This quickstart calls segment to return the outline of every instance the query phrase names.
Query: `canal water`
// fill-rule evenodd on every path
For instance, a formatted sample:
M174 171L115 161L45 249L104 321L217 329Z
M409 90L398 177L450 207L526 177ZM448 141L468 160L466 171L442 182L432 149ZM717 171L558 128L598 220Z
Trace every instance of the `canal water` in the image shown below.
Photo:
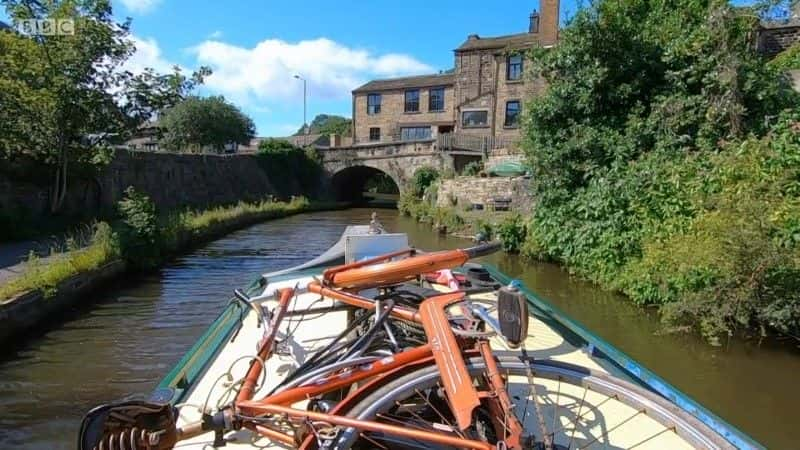
M158 272L128 278L86 300L87 305L56 318L37 335L4 351L0 358L0 448L74 449L81 415L97 403L149 393L220 312L234 287L246 286L258 273L291 266L311 259L333 244L347 224L368 223L370 210L356 209L345 211L314 213L263 223L232 234L173 261ZM657 318L653 314L630 305L620 297L573 278L552 264L531 264L506 255L496 255L488 259L503 271L524 281L526 285L598 334L770 448L800 449L800 421L797 410L800 400L800 351L786 346L733 342L722 348L712 348L693 336L660 335ZM470 244L466 240L432 234L429 228L399 216L392 209L378 212L388 230L406 232L417 247L428 249L453 248Z

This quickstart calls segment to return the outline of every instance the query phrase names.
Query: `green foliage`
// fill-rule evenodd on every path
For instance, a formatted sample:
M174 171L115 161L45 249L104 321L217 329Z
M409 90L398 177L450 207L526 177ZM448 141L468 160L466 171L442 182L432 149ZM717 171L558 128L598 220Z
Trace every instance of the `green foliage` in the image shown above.
M482 161L473 161L464 166L462 171L462 175L469 176L475 176L479 174L484 170L484 166Z
M391 177L384 173L380 173L366 180L364 187L367 192L391 194L399 194L399 188Z
M486 221L482 220L478 220L475 224L474 229L475 234L482 236L483 240L490 241L495 237L495 228L491 222Z
M74 24L74 34L32 35L13 32L0 32L0 155L1 165L20 159L33 159L46 168L35 172L37 183L50 185L50 212L58 212L63 205L69 181L79 177L90 178L97 167L109 161L110 148L152 115L155 110L169 105L209 74L208 68L202 68L188 80L178 72L162 77L149 70L137 76L123 70L123 64L133 54L134 46L129 34L130 20L120 23L114 19L110 2L106 0L71 0L42 2L34 0L1 0L10 21L54 19L71 19Z
M758 23L755 12L715 0L666 2L599 0L577 14L563 31L558 47L533 51L534 65L549 84L546 93L529 101L522 124L537 204L521 249L524 254L561 261L573 271L609 287L621 289L639 303L670 304L662 310L670 323L696 325L712 339L747 322L747 326L789 330L794 302L786 297L766 303L752 301L755 290L742 289L744 280L776 280L772 273L791 273L790 255L797 223L797 192L787 191L767 197L771 183L792 184L773 171L771 180L745 187L739 177L752 179L775 164L790 167L753 149L763 148L785 155L795 154L791 119L785 119L766 138L768 122L783 110L800 108L800 102L783 75L754 52L751 38ZM780 224L756 223L766 217L781 217ZM764 264L777 270L758 272ZM784 284L773 292L786 292Z
M190 97L170 108L165 111L159 121L159 127L162 133L161 145L165 148L175 151L181 151L200 152L209 149L218 152L223 152L226 145L233 143L248 144L254 135L255 127L251 119L235 106L229 103L222 96L214 96L206 98Z
M418 168L414 173L409 188L414 197L421 198L428 187L439 178L439 173L435 168L426 166Z
M72 276L96 269L119 257L120 251L115 234L107 223L101 222L94 225L92 238L85 247L75 249L75 244L68 245L65 252L56 254L55 257L47 260L36 257L33 253L29 258L21 275L14 278L0 286L0 299L5 300L25 292L38 289L42 291L46 297L54 295L60 283Z
M322 169L320 159L315 150L296 147L286 140L269 138L260 142L257 156L260 167L265 171L274 187L279 191L280 195L286 197L298 191L308 194L315 193L318 187Z
M138 267L148 268L153 266L160 260L159 221L155 205L147 195L136 191L133 187L128 187L122 200L118 202L118 211L122 220L122 227L120 235L122 250L128 262Z
M800 69L800 43L797 43L782 52L769 62L769 65L776 69L785 70Z
M523 246L527 235L527 228L523 218L519 215L513 215L502 221L497 227L497 236L500 240L505 251L511 253L519 253Z
M336 115L318 114L309 125L309 134L317 134L317 133L325 135L336 134L342 136L352 136L352 123L351 119ZM302 135L304 131L302 126L294 135Z

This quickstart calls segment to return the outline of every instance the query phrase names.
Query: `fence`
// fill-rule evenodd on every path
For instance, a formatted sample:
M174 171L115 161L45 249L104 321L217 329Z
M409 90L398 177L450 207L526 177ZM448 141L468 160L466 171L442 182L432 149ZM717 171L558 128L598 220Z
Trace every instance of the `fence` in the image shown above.
M507 148L513 145L513 141L495 136L477 136L455 133L445 133L437 135L437 145L439 149L446 150L462 150L488 153L493 150L498 149Z

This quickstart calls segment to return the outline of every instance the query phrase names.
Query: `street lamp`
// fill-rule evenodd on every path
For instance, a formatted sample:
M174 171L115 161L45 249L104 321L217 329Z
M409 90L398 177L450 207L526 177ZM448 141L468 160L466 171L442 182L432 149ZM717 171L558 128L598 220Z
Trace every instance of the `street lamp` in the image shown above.
M303 81L303 120L304 118L303 132L304 136L303 143L304 146L308 145L307 142L308 129L307 122L306 112L307 108L306 109L307 99L307 84L306 79L295 73L294 78Z

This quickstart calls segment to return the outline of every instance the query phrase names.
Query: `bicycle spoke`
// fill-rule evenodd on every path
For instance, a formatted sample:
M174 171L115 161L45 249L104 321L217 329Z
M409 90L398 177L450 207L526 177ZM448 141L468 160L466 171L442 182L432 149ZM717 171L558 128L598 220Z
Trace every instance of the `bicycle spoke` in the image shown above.
M669 427L664 429L645 439L633 445L628 448L629 450L639 446L659 436L668 431L672 431L675 432L676 430L674 426L673 427Z
M609 429L603 432L600 436L596 437L591 441L584 446L579 449L581 450L586 449L592 446L596 442L597 442L604 437L607 437L610 433L618 428L636 417L644 412L644 410L639 410L621 422Z
M589 388L587 385L584 390L578 410L576 414L576 418L574 422L572 421L562 428L566 428L567 425L574 424L567 447L567 450L570 449L574 440L575 433L577 429L578 423L581 417L581 413L586 397L588 390L589 392Z

